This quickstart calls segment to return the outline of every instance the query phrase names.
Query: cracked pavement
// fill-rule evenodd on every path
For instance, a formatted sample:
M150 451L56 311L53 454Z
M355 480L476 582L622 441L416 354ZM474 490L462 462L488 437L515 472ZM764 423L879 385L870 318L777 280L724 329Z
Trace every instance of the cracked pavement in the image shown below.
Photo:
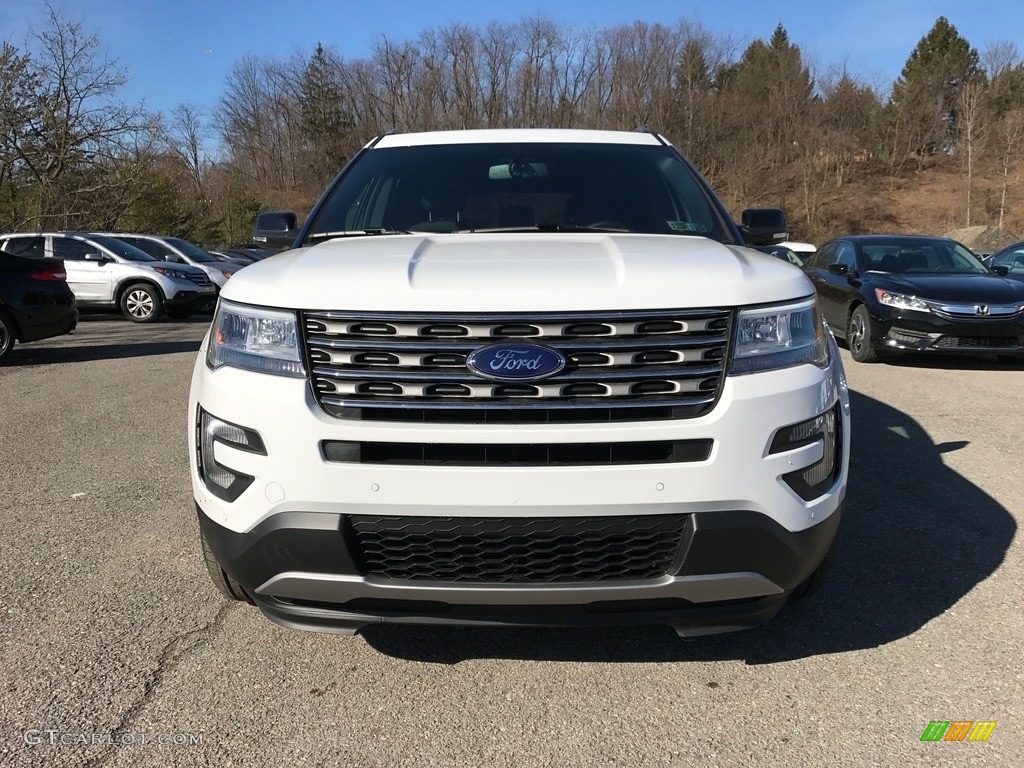
M832 579L819 595L790 607L761 629L683 642L664 626L560 631L377 626L354 638L296 632L273 625L248 605L225 603L210 583L203 567L187 472L185 403L191 367L206 326L202 320L137 326L116 318L85 318L77 335L19 347L0 373L0 762L16 766L533 766L1024 765L1024 561L1018 528L1024 518L1018 465L1024 448L1024 371L983 361L935 361L859 367L844 355L854 400L853 467L839 555ZM987 743L921 743L920 734L931 719L999 721ZM29 731L98 736L98 743L25 743ZM177 745L140 744L140 734L186 734L202 742Z

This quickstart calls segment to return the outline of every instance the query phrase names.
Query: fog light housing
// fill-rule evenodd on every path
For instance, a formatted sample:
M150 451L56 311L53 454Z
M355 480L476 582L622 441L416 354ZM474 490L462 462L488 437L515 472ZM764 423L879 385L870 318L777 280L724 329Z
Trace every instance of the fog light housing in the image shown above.
M197 466L200 477L211 494L225 501L233 502L251 485L255 478L220 464L214 459L214 444L218 441L239 450L266 456L267 452L261 437L257 432L219 419L200 407L197 414L196 435Z
M842 424L838 402L831 409L811 419L779 429L775 434L768 454L776 454L813 444L819 441L823 442L823 454L821 459L812 465L783 475L782 479L802 500L809 501L824 495L835 482L841 468Z

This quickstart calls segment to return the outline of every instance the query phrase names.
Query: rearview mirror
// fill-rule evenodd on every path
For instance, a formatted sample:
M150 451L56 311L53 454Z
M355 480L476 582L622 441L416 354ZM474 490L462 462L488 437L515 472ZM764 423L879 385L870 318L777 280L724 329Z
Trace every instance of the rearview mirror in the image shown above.
M741 231L747 244L752 245L772 245L786 241L788 237L784 211L777 208L748 208L742 212L742 220Z

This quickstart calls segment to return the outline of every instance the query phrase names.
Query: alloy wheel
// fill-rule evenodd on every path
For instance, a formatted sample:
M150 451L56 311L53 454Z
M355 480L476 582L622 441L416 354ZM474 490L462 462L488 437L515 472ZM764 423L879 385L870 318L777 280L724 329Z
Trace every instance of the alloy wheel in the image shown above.
M133 317L140 318L145 318L151 315L154 310L154 304L152 296L147 292L143 290L133 290L127 297L126 303L128 311Z

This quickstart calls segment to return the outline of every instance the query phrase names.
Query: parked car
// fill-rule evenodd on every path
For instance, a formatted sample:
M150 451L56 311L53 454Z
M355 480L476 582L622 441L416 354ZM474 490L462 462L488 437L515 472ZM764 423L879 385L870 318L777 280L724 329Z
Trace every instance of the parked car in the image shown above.
M803 259L792 249L781 244L767 246L757 246L756 249L769 254L798 267L802 266L804 263Z
M205 272L186 264L167 264L116 238L79 232L37 232L0 235L0 247L12 253L32 258L56 257L63 260L67 273L67 282L74 294L78 308L118 309L130 320L141 323L152 322L165 312L172 317L185 317L217 294L214 285Z
M117 238L147 253L157 260L190 265L205 272L218 289L223 288L229 278L246 264L241 261L222 262L208 252L181 238L147 234L104 232L99 234Z
M255 261L260 261L281 252L281 250L264 247L258 244L243 244L221 249L221 252L238 258L246 258Z
M990 272L966 247L950 239L919 236L869 235L838 238L824 245L804 267L815 286L823 315L837 336L845 338L856 362L876 361L880 352L911 352L995 355L1005 359L1020 360L1024 353L1024 284Z
M243 264L249 264L253 263L257 260L239 251L229 252L222 250L212 250L208 252L215 257L219 261L230 264L236 262Z
M290 627L352 633L368 623L407 622L532 625L665 623L684 636L729 631L767 621L792 597L812 592L826 577L843 508L849 457L849 402L840 354L819 316L812 285L800 270L744 246L771 243L786 226L780 209L746 209L740 226L678 149L654 132L527 129L388 134L368 143L320 199L291 249L239 271L226 285L193 372L188 409L191 477L204 557L212 580L227 598L252 601L272 620Z
M1024 242L1018 242L992 254L982 260L989 269L1001 272L1005 271L1005 276L1015 280L1024 281Z
M798 241L783 241L777 245L791 249L802 261L806 262L817 250L817 246L811 243Z
M75 330L78 318L74 294L66 282L67 275L63 262L58 259L36 259L19 256L0 250L0 361L8 355L16 342L25 343L70 333Z

